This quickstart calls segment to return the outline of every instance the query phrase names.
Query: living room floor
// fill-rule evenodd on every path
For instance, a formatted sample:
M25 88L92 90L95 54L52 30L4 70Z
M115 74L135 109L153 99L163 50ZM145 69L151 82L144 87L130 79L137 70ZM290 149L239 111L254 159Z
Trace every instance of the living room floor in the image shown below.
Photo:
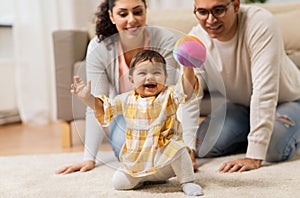
M78 136L73 135L72 139L73 143L72 147L68 148L63 148L61 145L61 132L60 123L59 121L44 125L30 125L19 123L3 125L0 125L0 156L15 155L20 155L43 154L52 153L75 152L80 152L84 150L84 146L81 140ZM104 141L98 150L105 151L111 151L111 147L108 141ZM200 117L199 122L203 121L204 117Z
M84 146L80 140L74 140L74 145L70 148L61 148L61 139L60 126L59 122L55 122L50 124L44 125L28 125L20 123L11 124L5 125L0 125L0 156L9 155L21 155L42 154L51 153L74 152L78 152L83 151ZM107 151L112 150L108 142L105 142L101 145L100 150Z

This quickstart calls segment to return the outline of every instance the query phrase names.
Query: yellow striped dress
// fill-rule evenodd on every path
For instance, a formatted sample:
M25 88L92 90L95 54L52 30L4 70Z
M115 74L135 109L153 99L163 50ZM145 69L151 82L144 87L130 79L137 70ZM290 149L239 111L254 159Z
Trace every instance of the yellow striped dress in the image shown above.
M114 116L121 114L124 116L126 123L126 139L119 156L120 161L125 172L134 177L140 177L156 173L161 168L169 164L179 150L186 147L182 139L182 130L181 125L176 116L176 112L180 103L186 103L182 85L182 83L179 83L175 86L166 86L164 90L157 96L143 98L134 91L124 93L116 97L112 100L102 94L98 98L103 101L105 115L96 114L97 119L102 125L107 126L113 120ZM195 97L199 91L199 87L198 83L195 89L196 90L191 98L195 98Z

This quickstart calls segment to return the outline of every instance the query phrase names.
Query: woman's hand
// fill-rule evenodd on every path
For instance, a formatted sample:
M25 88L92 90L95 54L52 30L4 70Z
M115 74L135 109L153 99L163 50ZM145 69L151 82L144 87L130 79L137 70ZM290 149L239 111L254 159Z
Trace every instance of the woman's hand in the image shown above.
M249 158L242 158L244 159L239 159L223 163L221 167L219 168L219 172L225 173L230 172L228 173L237 172L241 172L248 171L260 168L261 166L262 160L253 159Z
M64 167L60 169L55 172L57 174L67 174L72 173L77 171L84 172L88 171L93 169L95 165L95 161L91 160L86 160L88 161L85 161L81 163L68 166Z

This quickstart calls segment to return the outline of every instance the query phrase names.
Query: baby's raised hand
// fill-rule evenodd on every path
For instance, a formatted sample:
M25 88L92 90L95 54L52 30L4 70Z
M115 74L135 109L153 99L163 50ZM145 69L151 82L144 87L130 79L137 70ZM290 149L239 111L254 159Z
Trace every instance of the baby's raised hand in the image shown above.
M74 84L71 84L71 88L70 91L71 93L76 95L84 102L88 100L91 96L91 81L88 81L87 85L86 86L82 79L78 76L74 76Z

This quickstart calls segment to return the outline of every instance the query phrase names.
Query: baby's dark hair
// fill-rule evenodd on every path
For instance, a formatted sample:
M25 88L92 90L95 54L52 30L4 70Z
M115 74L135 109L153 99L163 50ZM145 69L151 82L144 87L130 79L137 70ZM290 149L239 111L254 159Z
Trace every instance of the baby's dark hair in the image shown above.
M166 61L164 57L158 52L153 50L143 50L139 52L132 58L130 65L129 75L133 76L132 75L136 65L139 63L146 61L149 61L153 63L160 63L163 65L163 69L166 76L167 72L166 67Z

